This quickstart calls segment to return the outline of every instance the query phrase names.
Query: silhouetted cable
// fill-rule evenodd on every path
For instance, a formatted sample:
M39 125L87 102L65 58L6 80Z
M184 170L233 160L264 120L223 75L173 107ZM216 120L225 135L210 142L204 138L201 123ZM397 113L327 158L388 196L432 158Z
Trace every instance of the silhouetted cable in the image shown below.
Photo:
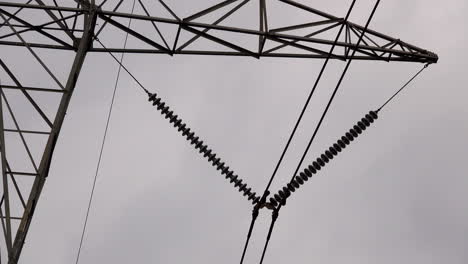
M381 0L378 0L375 5L365 26L359 38L359 39L354 48L350 58L347 63L334 90L332 95L329 100L325 109L307 146L298 164L291 180L292 181L297 174L303 161L305 158L311 145L314 140L317 133L320 128L323 121L338 90L348 70L350 65L353 60L352 59L357 51L360 44L374 15L377 8Z
M269 194L271 192L267 191L266 191L265 195L263 195L261 199L255 205L252 212L252 218L247 236L243 251L240 262L242 264L245 257L246 252L254 226L259 213L259 210L266 205L266 198Z
M427 63L429 64L425 64L422 69L421 69L410 79L394 94L377 110L377 112L384 108L387 104L391 101L405 88L421 73L431 64Z
M332 95L322 116L306 149L292 178L289 186L300 185L304 184L304 182L308 180L308 176L304 174L299 177L295 176L301 165L309 148L330 106L337 91L340 86L356 52L361 41L371 21L380 2L380 0L378 0L375 5L369 17L360 37L353 50L353 52L347 63L339 80ZM291 194L292 188L285 187L283 190L279 190L277 195L276 193L273 198L270 198L270 204L279 206L273 211L272 220L266 242L265 243L264 248L261 259L260 264L262 264L265 255L267 250L272 231L276 222L278 215L282 205L285 205L287 197ZM356 133L356 135L347 133L347 136L350 135L351 140L355 137L357 137L357 132L354 128L350 130ZM321 163L318 165L324 166L325 162L322 158L317 159ZM362 129L359 128L360 130L362 134ZM294 181L296 177L298 179Z
M298 119L295 124L293 130L277 163L273 173L265 189L265 193L268 190L279 168L293 138L305 112L312 97L315 91L327 65L332 55L340 36L352 10L356 1L357 0L353 0L353 1L346 15L345 19L344 19L337 35L325 61L321 69L312 89L303 107Z
M305 103L297 120L289 138L278 161L267 185L262 196L262 200L264 204L269 193L269 189L289 147L292 140L302 119L305 112L316 89L326 68L335 48L338 41L349 17L352 11L355 4L356 0L352 1L350 8L349 8L335 39L326 59L320 71ZM250 238L251 233L256 220L257 214L253 213L251 222L240 263L242 264ZM277 217L279 212L279 208L274 210L275 217L271 224L269 233L268 238L263 251L261 261L262 262L267 248L269 239ZM254 210L259 210L257 206Z
M82 246L83 245L84 237L86 230L87 224L95 190L97 177L99 172L101 162L107 135L111 117L117 89L119 80L120 78L120 74L122 66L122 62L124 58L124 53L122 53L119 63L119 67L118 69L114 87L111 101L107 117L105 129L102 141L100 150L97 164L92 186L92 188L87 208L85 219L82 230L80 241L75 263L78 264ZM125 49L127 44L128 38L128 31L127 33L124 42L123 48ZM134 0L131 13L133 14L135 5L135 0ZM130 28L132 19L130 17L128 25L128 28Z
M258 204L256 205L255 205L253 210L252 213L252 219L250 224L249 229L247 236L246 241L244 245L243 251L240 262L241 264L243 263L250 239L253 229L254 225L259 213L259 204Z
M272 232L274 228L274 226L278 217L281 206L272 211L272 221L271 221L267 237L262 253L261 259L259 263L262 264L268 247Z

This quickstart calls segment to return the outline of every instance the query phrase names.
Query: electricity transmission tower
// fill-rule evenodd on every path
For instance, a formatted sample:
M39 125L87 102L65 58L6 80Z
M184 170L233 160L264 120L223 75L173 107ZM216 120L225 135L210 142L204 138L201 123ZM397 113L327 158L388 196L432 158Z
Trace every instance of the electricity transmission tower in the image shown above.
M38 202L49 172L55 147L59 140L60 131L81 70L86 67L85 58L96 53L119 53L177 55L243 56L257 58L267 57L336 60L347 62L351 60L369 60L393 62L401 61L427 64L436 63L438 59L436 54L379 32L351 22L344 18L326 13L292 0L227 0L183 18L163 0L138 0L134 13L119 12L123 0L110 3L106 1L83 0L67 1L25 0L24 3L0 1L0 66L1 88L0 113L0 140L2 179L2 194L0 204L0 214L5 252L0 253L11 263L18 262ZM267 204L265 195L258 195L239 180L227 166L209 152L205 146L169 111L155 94L148 94L153 103L209 161L255 205L276 207L289 195L282 194ZM48 87L29 85L25 74L2 56L2 49L15 47L32 60L20 63L35 63L41 66L43 71L33 75L44 75L51 81ZM299 10L311 18L305 23L272 28L269 22L269 6L271 2ZM256 28L232 26L224 22L244 8L255 8L258 16ZM65 82L61 81L56 72L47 66L49 58L65 53L74 55ZM127 33L140 44L134 47L120 48L120 44L113 41L107 31ZM32 152L31 137L39 137L44 143L39 154ZM59 97L54 105L44 105L39 102L38 97L44 98L50 96ZM128 27L125 22L130 19L138 26ZM11 104L13 98L22 98L21 103ZM206 17L216 17L212 23L204 22ZM30 182L25 187L18 183L19 179ZM209 43L201 47L196 43ZM337 32L344 32L335 39ZM43 55L46 50L48 56Z

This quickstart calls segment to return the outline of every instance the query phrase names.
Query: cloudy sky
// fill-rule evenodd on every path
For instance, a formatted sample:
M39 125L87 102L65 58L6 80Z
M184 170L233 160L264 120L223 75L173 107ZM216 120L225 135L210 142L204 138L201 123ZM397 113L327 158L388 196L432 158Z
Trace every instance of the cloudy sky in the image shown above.
M468 80L468 56L464 51L468 43L467 17L468 2L461 0L447 1L382 1L370 28L438 53L440 62L431 66L403 93L383 110L378 121L288 200L287 206L281 210L264 263L412 263L444 263L463 264L468 262L468 168L468 113L466 84ZM205 161L147 101L146 97L127 74L121 73L80 261L86 263L238 263L251 218L252 206ZM149 90L156 92L259 194L263 191L322 64L322 60L300 59L185 56L149 55L127 55L123 62ZM19 263L74 263L77 251L118 67L108 54L88 54L70 105L55 153L52 167L35 214ZM307 165L369 111L377 108L410 77L423 66L417 63L355 61L351 67L306 158ZM270 190L275 191L289 180L345 64L333 60L327 70ZM1 46L0 57L8 62L25 83L44 87L54 85L46 73L33 67L33 59L26 49ZM258 263L271 219L271 211L260 211L245 263ZM66 79L73 53L36 50L62 80ZM169 3L180 17L185 17L217 2L213 0L194 1L170 0ZM291 25L305 18L271 1L272 25ZM340 17L344 16L351 1L318 1L304 0L300 2ZM258 26L257 5L249 5L225 24ZM353 22L364 24L375 1L360 0L351 16ZM124 34L109 30L99 38L113 47L123 46ZM132 1L125 1L120 10L130 12ZM18 114L28 116L28 111L18 109ZM6 257L2 239L2 261ZM139 44L130 38L129 47ZM43 102L51 102L58 99L42 98ZM20 99L11 94L12 103ZM38 125L32 120L24 126ZM116 4L109 0L107 9Z

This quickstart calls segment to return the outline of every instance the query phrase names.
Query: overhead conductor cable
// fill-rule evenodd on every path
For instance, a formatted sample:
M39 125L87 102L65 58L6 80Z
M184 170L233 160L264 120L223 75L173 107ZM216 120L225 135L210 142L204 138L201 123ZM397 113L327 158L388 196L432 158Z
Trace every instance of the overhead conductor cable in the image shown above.
M341 84L348 70L353 58L355 54L358 49L358 47L362 40L380 2L380 0L378 0L375 5L358 40L348 61L339 80L323 114L305 151L306 154L326 114L335 96L337 91ZM262 263L268 246L272 231L276 222L277 217L282 205L285 205L286 199L280 199L281 203L279 205L275 210L276 211L272 216L272 220L266 242L265 243L260 262L260 264ZM302 183L301 186L304 182L302 177L298 181L299 184ZM305 156L305 153L299 163L298 168L301 164ZM273 201L277 200L273 198L270 198L270 204ZM277 194L276 193L275 198L279 196L280 198L282 197ZM294 175L291 181L296 178ZM281 189L279 192L284 193ZM295 176L298 170L296 169ZM286 197L286 194L282 195Z
M295 134L305 112L314 93L331 57L342 32L351 13L355 4L356 0L353 0L349 9L348 10L346 15L342 22L342 24L332 46L331 47L327 57L312 88L292 131L290 136L277 163L268 183L265 189L261 199L259 203L253 209L251 222L247 236L243 251L240 262L242 264L244 259L250 238L258 213L259 207L265 204L268 195L270 194L269 189L286 153Z

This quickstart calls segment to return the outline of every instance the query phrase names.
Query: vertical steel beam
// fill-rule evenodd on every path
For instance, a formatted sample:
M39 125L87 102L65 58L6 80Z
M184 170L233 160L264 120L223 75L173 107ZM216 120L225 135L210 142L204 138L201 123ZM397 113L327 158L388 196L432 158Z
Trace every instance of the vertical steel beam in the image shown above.
M6 168L7 166L5 150L6 149L5 142L4 134L3 111L3 102L0 96L0 144L1 144L0 148L1 154L2 175L3 185L3 193L5 212L5 220L6 224L5 233L6 246L7 250L7 255L10 256L12 249L12 235L10 213L10 204L8 184L8 178ZM0 88L0 92L3 93L3 88ZM1 211L1 205L0 208Z
M35 179L28 199L24 213L13 243L11 255L8 262L10 264L17 264L19 259L25 240L34 212L36 206L48 174L52 157L54 150L73 92L87 53L91 46L93 40L94 30L96 23L96 10L94 5L90 5L90 9L88 13L85 17L84 31L79 43L72 67L67 80L64 93L61 99L58 111L54 120L52 130L40 162L38 175Z

